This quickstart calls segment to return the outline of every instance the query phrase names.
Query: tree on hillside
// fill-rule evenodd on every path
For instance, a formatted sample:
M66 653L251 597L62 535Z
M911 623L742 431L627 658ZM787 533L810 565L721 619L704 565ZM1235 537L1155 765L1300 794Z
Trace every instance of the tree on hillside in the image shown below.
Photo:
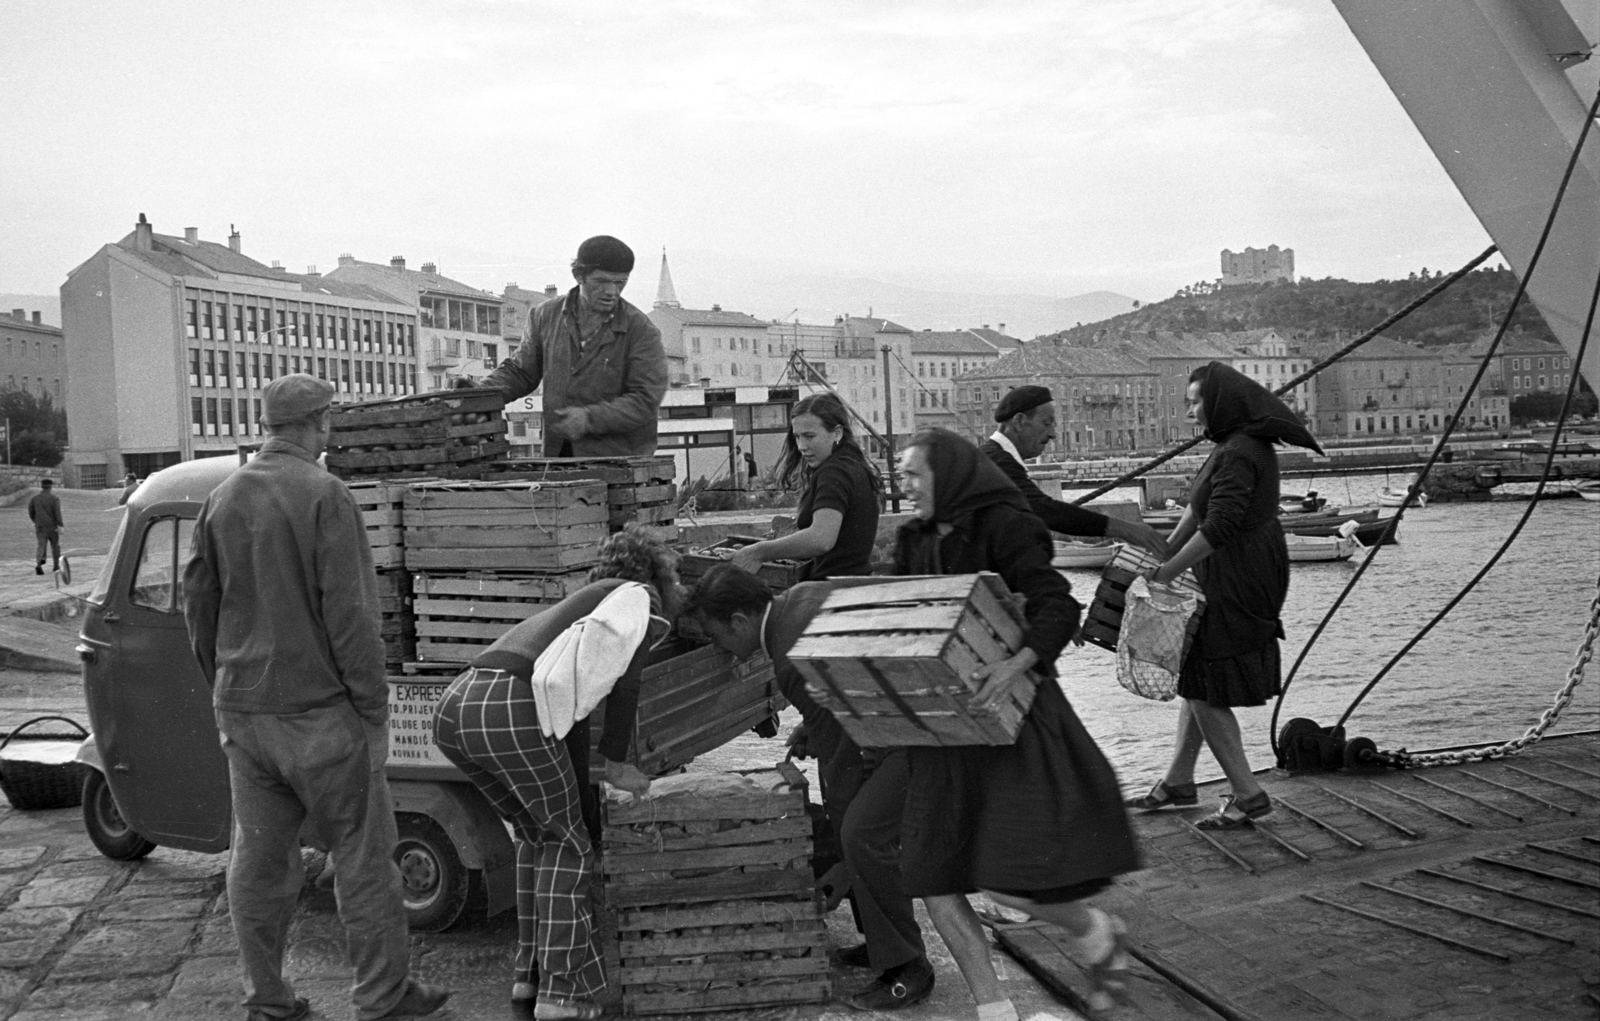
M0 389L0 414L9 430L10 463L40 467L54 467L61 462L67 439L66 415L63 409L56 408L48 392L38 395L18 389Z
M1560 417L1565 392L1541 391L1512 399L1510 406L1511 417L1514 424L1524 424L1531 421L1552 421ZM1596 398L1594 393L1581 391L1575 395L1569 413L1591 418L1596 412Z

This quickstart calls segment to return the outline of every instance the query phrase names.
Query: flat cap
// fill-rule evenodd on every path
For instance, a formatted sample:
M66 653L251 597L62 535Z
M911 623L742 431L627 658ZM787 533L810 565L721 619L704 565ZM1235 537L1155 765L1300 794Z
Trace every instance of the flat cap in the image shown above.
M303 373L297 373L278 377L268 384L263 391L263 422L268 425L280 425L303 418L331 404L335 388L331 383Z
M1053 401L1053 396L1047 387L1036 385L1025 385L1011 389L1006 393L994 410L994 419L998 422L1003 422L1020 413L1028 412L1042 405Z
M635 259L633 251L623 242L613 236L601 235L586 239L579 247L576 262L595 270L619 273L632 273Z

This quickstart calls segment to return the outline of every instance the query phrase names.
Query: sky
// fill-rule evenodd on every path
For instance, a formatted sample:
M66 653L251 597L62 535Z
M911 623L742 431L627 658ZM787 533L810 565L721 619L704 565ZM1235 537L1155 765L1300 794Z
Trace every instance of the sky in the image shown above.
M664 246L684 304L709 304L699 279L805 274L874 279L908 288L1069 296L1105 289L1148 302L1220 274L1219 251L1272 244L1294 248L1300 276L1368 280L1461 265L1489 240L1330 3L1322 0L1043 0L1033 2L705 0L561 3L532 0L229 3L8 0L0 42L0 292L53 294L69 271L147 214L158 232L222 241L234 224L248 255L292 269L333 268L341 252L377 262L398 254L485 289L568 282L564 266L584 236L614 233L641 255L628 298L649 307ZM720 301L740 308L736 285ZM745 307L767 318L787 309Z

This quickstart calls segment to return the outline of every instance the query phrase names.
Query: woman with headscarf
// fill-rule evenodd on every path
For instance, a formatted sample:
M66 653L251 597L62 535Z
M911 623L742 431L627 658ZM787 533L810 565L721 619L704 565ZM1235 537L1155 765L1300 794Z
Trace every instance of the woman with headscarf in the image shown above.
M1146 810L1197 805L1194 770L1202 743L1209 747L1233 786L1220 811L1195 824L1204 829L1237 828L1272 811L1270 798L1251 772L1233 707L1259 706L1280 693L1281 667L1278 642L1284 635L1279 615L1288 590L1289 574L1285 537L1279 522L1279 471L1273 443L1283 442L1322 452L1296 415L1274 394L1228 365L1214 361L1192 372L1188 389L1189 416L1216 445L1192 485L1189 505L1169 539L1170 557L1147 577L1166 584L1193 567L1206 599L1201 624L1180 672L1178 694L1182 700L1173 758L1164 777L1149 793L1129 801L1128 806Z
M910 785L902 819L901 870L905 893L921 898L978 1003L979 1021L1015 1020L1014 1006L1002 996L983 931L965 895L981 889L998 902L1059 925L1077 940L1078 953L1093 985L1090 1004L1100 1010L1125 995L1125 928L1117 917L1079 902L1140 864L1113 770L1072 710L1055 678L1055 660L1077 630L1080 610L1065 579L1050 565L1054 547L1049 532L1011 482L977 447L948 430L932 429L915 436L903 462L903 488L917 516L898 532L896 574L996 573L1025 600L1023 647L1010 658L975 670L979 702L994 698L1018 675L1031 670L1038 690L1015 743L1008 746L910 747Z
M461 770L512 827L516 852L518 939L511 999L514 1012L543 1021L586 1021L602 1013L594 998L607 984L595 939L588 894L595 857L591 833L599 819L589 797L589 699L606 695L605 725L598 749L605 760L605 779L620 789L643 796L651 780L626 760L634 737L640 680L649 651L665 634L681 601L675 552L632 525L605 540L586 586L511 628L449 685L435 709L434 734L439 751ZM542 659L544 652L576 639L568 630L588 617L581 643L597 642L594 656L578 649L570 662L581 674L561 676L561 656ZM607 642L606 633L635 640Z

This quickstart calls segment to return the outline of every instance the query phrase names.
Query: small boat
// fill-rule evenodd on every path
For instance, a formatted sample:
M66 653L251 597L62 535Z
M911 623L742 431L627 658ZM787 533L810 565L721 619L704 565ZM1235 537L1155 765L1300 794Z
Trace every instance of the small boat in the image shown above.
M1600 503L1600 481L1588 481L1574 487L1574 491L1585 501Z
M1289 562L1323 562L1346 561L1367 548L1357 537L1359 526L1357 522L1347 521L1341 528L1339 533L1331 536L1309 536L1287 533L1285 538Z
M1302 494L1285 493L1280 495L1279 505L1281 514L1314 513L1323 510L1327 502L1326 498L1322 497L1314 489Z
M1399 507L1404 504L1406 497L1412 486L1416 484L1418 477L1416 473L1410 473L1399 487L1387 483L1380 493L1378 501L1380 507ZM1427 493L1419 490L1413 506L1426 507L1428 500Z
M1056 539L1054 546L1053 566L1059 569L1098 569L1107 565L1122 548L1122 544L1108 539L1095 541Z
M1330 519L1319 515L1316 522L1303 522L1279 518L1285 533L1307 537L1332 537L1340 535L1340 529L1347 522L1353 521L1357 526L1352 535L1364 545L1391 544L1397 541L1397 531L1386 534L1389 526L1393 519L1393 514L1379 518L1375 513L1372 517L1356 516L1341 519L1335 516Z

